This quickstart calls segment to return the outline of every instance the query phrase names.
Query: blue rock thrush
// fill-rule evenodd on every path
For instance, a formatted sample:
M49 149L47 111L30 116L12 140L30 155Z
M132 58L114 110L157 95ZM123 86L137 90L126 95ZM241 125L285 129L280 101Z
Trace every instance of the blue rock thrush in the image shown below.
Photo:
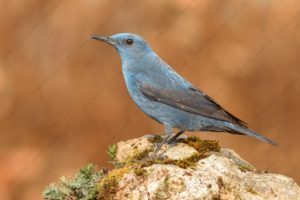
M233 134L248 135L256 138L271 144L276 145L276 143L269 139L253 131L248 129L247 124L236 117L224 109L214 100L178 74L154 52L146 41L141 37L135 34L127 33L120 33L107 37L94 34L91 38L105 42L116 48L121 58L122 64L122 69L128 91L134 101L143 112L152 118L164 125L166 134L162 143L157 147L155 152L157 152L163 143L175 141L177 137L185 131L203 131L226 132ZM172 137L173 128L181 130Z

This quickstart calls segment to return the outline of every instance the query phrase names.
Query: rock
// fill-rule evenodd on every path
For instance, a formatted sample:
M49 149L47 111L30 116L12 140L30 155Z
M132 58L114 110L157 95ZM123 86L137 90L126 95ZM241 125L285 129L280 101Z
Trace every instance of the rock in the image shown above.
M281 200L300 200L300 188L292 179L282 175L261 172L257 170L250 164L233 151L229 149L222 148L217 151L207 152L206 157L199 160L193 166L184 168L173 164L155 164L143 167L143 174L136 174L134 167L124 174L120 181L114 197L116 199L161 199L180 200L201 199L210 200L224 199L233 200L237 199L254 200L272 200L276 199ZM145 137L140 138L118 143L118 150L116 158L118 162L125 162L126 159L134 157L138 152L149 151L153 148L153 144ZM163 156L173 160L183 160L188 158L197 153L202 154L193 147L185 143L179 143L176 145L168 147L165 145L160 152Z
M221 148L217 141L203 140L196 137L181 138L180 142L173 145L164 145L160 151L157 159L150 158L156 143L163 139L159 136L146 136L139 138L120 142L109 149L109 153L116 167L112 170L108 171L107 170L97 171L91 164L84 168L71 180L62 179L61 183L48 186L43 193L45 199L53 200L56 199L88 199L109 200L113 199L120 200L125 200L129 199L136 200L161 200L165 199L174 200L274 200L300 200L300 188L291 178L281 175L268 173L255 169L251 164L244 160L236 153L229 149Z

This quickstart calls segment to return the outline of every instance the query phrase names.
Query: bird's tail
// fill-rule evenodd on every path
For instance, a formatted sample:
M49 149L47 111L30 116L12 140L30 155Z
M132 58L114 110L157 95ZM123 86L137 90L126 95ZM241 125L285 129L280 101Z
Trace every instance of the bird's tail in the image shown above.
M235 134L240 134L250 136L258 139L273 145L278 146L278 144L270 139L260 134L248 129L249 128L238 126L240 125L231 124L233 123L228 123L226 127L229 129L228 131Z

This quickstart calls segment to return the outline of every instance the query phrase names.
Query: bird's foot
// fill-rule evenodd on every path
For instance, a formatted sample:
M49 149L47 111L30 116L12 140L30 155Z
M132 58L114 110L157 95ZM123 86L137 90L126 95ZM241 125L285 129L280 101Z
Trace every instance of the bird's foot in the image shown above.
M165 136L160 143L156 143L156 146L152 155L151 154L152 158L158 158L158 154L164 144L168 144L168 143L170 136L171 135L166 134Z
M181 130L175 134L169 139L167 143L173 146L174 145L179 142L185 138L187 137L185 136L183 136L181 135L185 132Z

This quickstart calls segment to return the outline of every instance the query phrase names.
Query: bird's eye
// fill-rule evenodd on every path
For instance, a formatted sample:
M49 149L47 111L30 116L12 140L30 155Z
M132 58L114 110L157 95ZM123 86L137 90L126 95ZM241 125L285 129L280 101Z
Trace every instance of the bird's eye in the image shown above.
M126 44L131 46L134 42L132 39L127 39L125 42Z

